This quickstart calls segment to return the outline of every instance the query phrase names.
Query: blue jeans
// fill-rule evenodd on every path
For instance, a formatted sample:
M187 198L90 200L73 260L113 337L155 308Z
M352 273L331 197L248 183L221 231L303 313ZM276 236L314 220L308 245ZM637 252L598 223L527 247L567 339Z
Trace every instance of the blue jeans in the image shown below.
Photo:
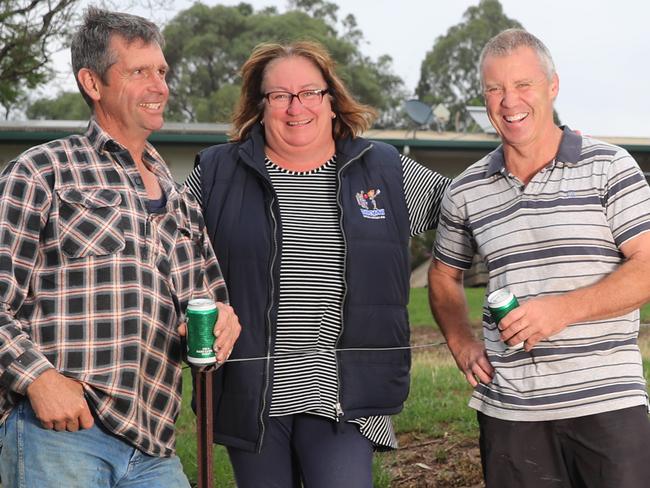
M190 488L189 482L183 472L179 458L175 456L166 458L147 455L134 448L119 438L108 433L96 424L92 428L75 432L45 430L35 416L28 400L23 400L12 412L0 429L0 473L2 488L143 488Z

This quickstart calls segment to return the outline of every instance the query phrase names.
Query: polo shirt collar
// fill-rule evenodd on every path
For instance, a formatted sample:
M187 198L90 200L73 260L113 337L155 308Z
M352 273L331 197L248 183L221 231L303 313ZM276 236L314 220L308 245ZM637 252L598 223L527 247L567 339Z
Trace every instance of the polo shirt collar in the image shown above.
M558 152L554 160L569 164L574 164L579 161L582 145L582 137L573 131L567 126L560 126L563 132ZM505 166L505 161L503 149L503 145L501 145L488 156L489 159L486 176L491 176L501 171Z

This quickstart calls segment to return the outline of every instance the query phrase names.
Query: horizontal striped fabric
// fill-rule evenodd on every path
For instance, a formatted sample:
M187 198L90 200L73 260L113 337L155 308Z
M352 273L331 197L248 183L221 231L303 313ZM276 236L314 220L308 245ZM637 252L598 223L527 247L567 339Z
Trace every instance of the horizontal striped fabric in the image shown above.
M335 348L340 330L344 288L344 245L336 199L336 165L333 158L322 166L310 172L293 172L282 169L267 159L266 164L279 202L283 232L279 305L275 354L282 354ZM315 355L295 355L276 359L270 415L277 416L307 412L335 419L338 396L337 363L334 353L322 353ZM421 232L432 227L437 220L442 195L449 181L408 158L402 157L408 208L410 213L412 232ZM359 425L362 433L379 447L397 447L389 416L380 416L352 420Z

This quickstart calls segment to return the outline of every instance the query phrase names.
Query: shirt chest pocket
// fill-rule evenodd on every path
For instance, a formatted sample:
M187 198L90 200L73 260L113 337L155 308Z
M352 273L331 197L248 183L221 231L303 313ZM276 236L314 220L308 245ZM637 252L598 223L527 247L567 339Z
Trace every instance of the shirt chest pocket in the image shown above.
M89 256L101 256L117 253L124 249L125 245L124 233L121 227L121 218L119 206L122 200L121 194L115 190L105 189L83 190L76 188L57 189L59 201L59 221L58 226L61 249L64 255L71 258L77 258Z

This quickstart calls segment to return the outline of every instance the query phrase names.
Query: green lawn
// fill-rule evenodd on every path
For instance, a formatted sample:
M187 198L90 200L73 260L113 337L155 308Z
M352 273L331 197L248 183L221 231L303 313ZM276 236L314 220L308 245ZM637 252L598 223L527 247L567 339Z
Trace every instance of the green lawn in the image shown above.
M408 309L411 326L436 326L431 314L428 299L428 289L422 288L411 288L410 300ZM473 323L481 321L483 298L484 300L484 288L466 288L466 293L470 314L470 319Z
M429 354L416 354L413 361L411 391L403 412L394 418L397 432L411 432L434 438L451 436L460 439L477 439L477 425L474 411L466 406L472 390L453 363L444 346L439 346ZM189 404L191 387L190 370L186 370L184 376L184 388L182 412L178 424L177 448L185 470L193 485L197 477L195 419ZM426 289L412 289L409 307L410 320L413 327L437 327L430 314ZM235 487L232 473L225 450L219 446L215 446L214 459L215 487L224 488ZM484 292L484 288L468 288L467 293L471 321L476 324L480 323L481 312ZM390 458L390 454L375 456L375 488L389 488L392 479L384 466ZM650 306L645 305L641 312L642 323L650 323ZM650 338L642 344L643 356L650 359ZM644 359L644 370L650 379L650 361Z

